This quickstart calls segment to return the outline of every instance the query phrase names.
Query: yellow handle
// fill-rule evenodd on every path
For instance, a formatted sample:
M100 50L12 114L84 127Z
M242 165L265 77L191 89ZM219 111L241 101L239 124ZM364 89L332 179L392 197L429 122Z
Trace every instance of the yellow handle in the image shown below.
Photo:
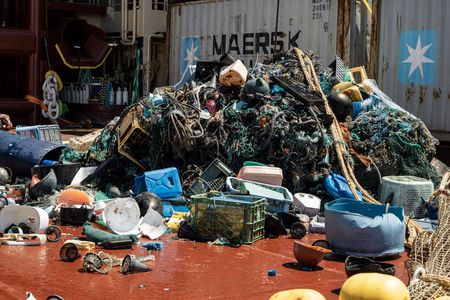
M79 250L90 251L94 249L95 247L95 243L93 242L88 241L72 240L68 240L64 242L64 244L71 243L75 244Z

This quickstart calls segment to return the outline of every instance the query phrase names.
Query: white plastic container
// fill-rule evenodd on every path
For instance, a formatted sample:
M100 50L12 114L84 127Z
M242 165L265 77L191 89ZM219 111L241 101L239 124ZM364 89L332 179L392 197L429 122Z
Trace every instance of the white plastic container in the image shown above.
M118 87L116 93L115 91L115 95L116 101L115 99L115 104L118 105L118 106L123 104L122 101L122 92L120 87Z
M300 193L296 193L294 196L294 208L304 214L308 215L309 217L313 217L317 215L317 214L320 210L321 203L321 199L316 196L309 194Z
M421 198L427 200L434 190L434 186L431 181L421 178L413 176L386 176L382 178L382 182L380 186L380 200L384 203L386 202L390 194L393 193L393 198L392 205L401 206L404 208L404 212L406 216L420 216L422 213L422 205Z
M136 201L132 198L118 198L107 203L103 211L103 220L112 231L117 234L121 235L138 234L139 232L138 226L142 223L142 219L140 216L140 210L138 205Z
M0 212L0 233L5 233L4 230L13 224L17 225L23 223L30 227L33 233L43 233L47 228L49 224L49 219L48 215L46 211L38 207L22 206L5 206Z
M122 105L128 105L128 99L129 95L128 91L126 87L125 86L122 92Z
M245 66L242 62L241 60L236 60L234 63L228 66L223 67L220 72L219 81L222 85L227 86L241 86L245 84L247 78L248 72L247 68Z
M283 178L283 173L281 169L277 167L261 166L248 166L241 168L236 178L252 181L263 183L276 186L281 186Z

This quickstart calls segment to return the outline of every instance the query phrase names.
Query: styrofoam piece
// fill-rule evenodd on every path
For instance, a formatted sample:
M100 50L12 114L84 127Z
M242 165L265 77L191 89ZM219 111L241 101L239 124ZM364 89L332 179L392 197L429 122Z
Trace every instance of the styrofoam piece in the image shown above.
M234 63L228 66L223 67L220 72L219 80L220 84L224 85L225 86L240 86L244 85L247 79L248 71L244 64L243 64L241 60L236 60Z
M281 186L283 178L283 174L282 169L277 167L263 166L247 166L241 168L236 178L252 181L263 183L276 186Z
M307 215L310 217L314 217L320 210L321 203L321 199L318 197L310 194L300 193L296 193L294 196L294 208L299 210L302 213Z
M45 232L49 224L49 219L48 215L46 211L38 207L22 206L14 205L16 206L11 206L7 205L0 212L0 233L5 233L4 230L13 224L18 225L21 223L23 223L30 227L32 232L36 234Z
M157 227L163 224L163 217L155 210L150 207L149 207L147 212L143 219L142 223Z
M84 167L80 168L73 179L71 183L71 185L79 185L81 182L95 171L97 167L95 166L93 167Z
M21 241L7 240L1 241L2 244L14 246L37 246L42 245L46 243L47 237L45 234L27 234L23 235L22 233L21 237L27 236L28 238Z
M139 228L140 232L144 235L153 240L158 238L166 232L167 228L165 224L161 224L160 226L152 226L145 223L144 223L139 226Z
M325 222L324 218L320 217L317 214L312 220L310 223L309 227L309 231L312 233L325 233Z
M142 223L142 219L140 217L140 210L138 205L136 201L132 198L119 198L108 202L105 207L102 214L103 220L111 230L115 233L121 235L136 234L140 233L138 227Z

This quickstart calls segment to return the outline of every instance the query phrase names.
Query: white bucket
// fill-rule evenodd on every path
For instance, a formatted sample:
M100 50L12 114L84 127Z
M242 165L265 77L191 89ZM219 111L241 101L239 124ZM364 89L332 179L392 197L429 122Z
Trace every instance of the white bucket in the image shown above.
M0 233L4 233L5 229L12 225L12 224L19 225L20 223L24 223L31 228L32 233L44 233L49 224L49 220L47 212L42 209L37 207L23 206L5 206L0 212Z
M139 207L137 203L134 199L130 198L120 198L108 202L105 207L102 214L103 220L111 230L115 233L120 235L137 234L139 233L138 226L141 224L142 220L140 217L140 212Z

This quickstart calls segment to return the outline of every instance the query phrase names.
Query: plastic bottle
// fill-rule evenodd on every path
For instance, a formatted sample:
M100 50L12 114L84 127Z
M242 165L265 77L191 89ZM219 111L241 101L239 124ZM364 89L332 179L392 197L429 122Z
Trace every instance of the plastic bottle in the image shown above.
M89 85L87 84L86 84L84 89L85 93L84 91L85 95L84 93L85 99L85 103L87 104L89 103L90 95Z
M114 89L112 88L111 87L110 95L109 104L113 106L115 103L116 98Z
M115 93L116 101L116 105L122 105L122 92L120 87L118 87L116 92Z
M74 87L73 83L71 83L69 87L69 91L68 96L69 101L67 102L72 103L74 103L75 102Z
M122 94L122 104L124 105L128 105L128 91L126 87L124 87Z

